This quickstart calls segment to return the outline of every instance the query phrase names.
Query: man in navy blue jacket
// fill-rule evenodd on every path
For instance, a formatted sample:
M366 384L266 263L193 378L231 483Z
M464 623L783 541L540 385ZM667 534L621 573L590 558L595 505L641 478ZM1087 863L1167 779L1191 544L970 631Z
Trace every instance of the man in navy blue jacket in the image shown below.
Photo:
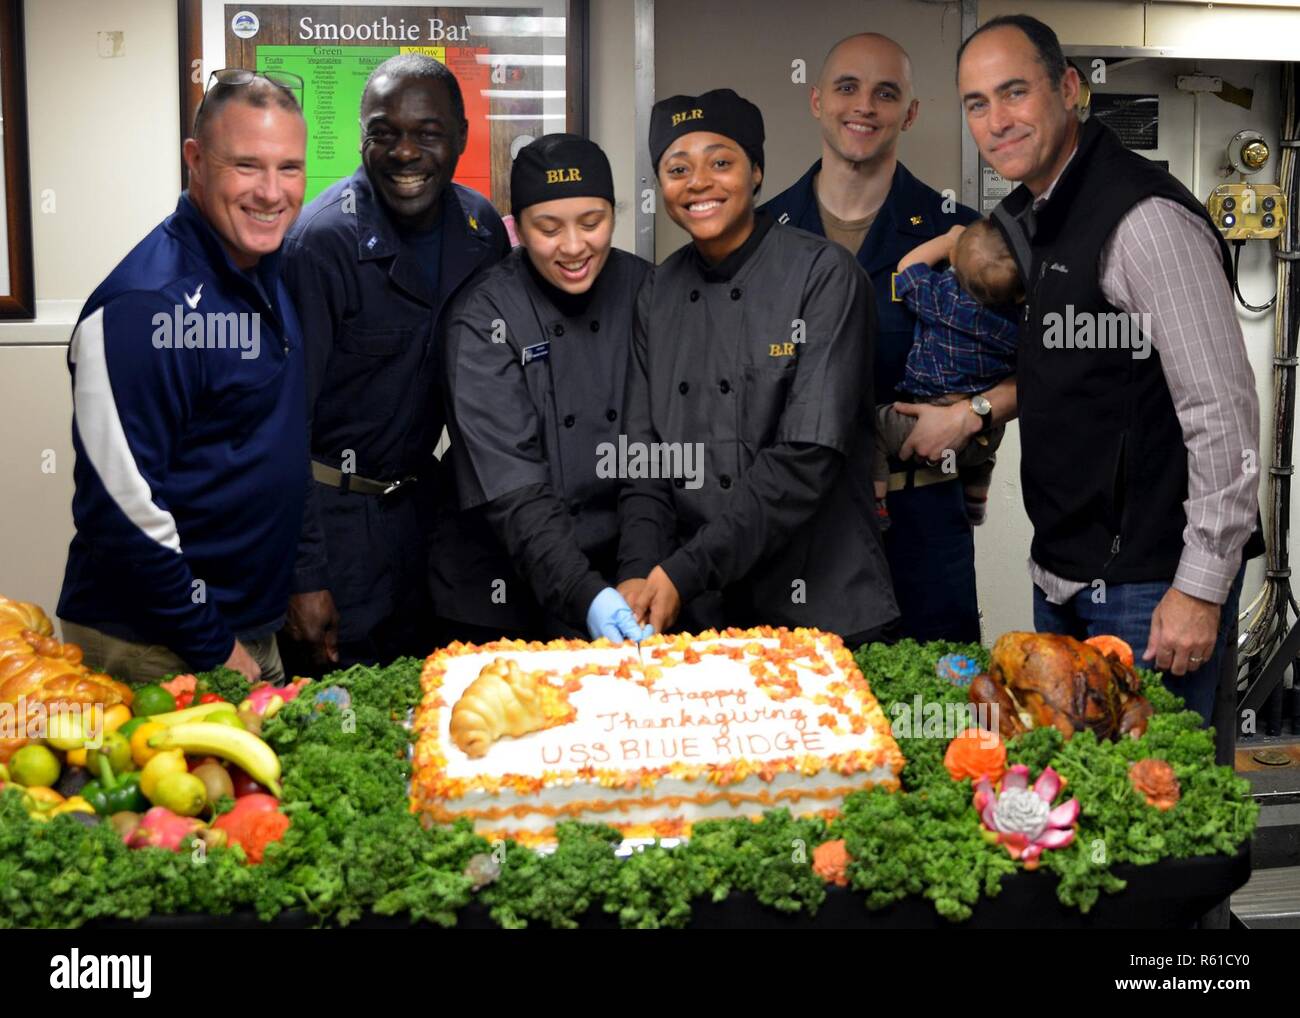
M278 276L278 252L283 236L300 211L305 187L305 122L291 92L259 77L242 84L216 84L207 94L183 153L191 180L175 211L133 249L86 301L67 355L74 385L75 525L58 609L65 639L82 645L88 665L129 682L152 681L167 673L226 665L254 680L283 678L274 635L285 615L306 482L306 443L302 341L294 308Z
M438 641L426 573L435 499L447 499L441 466L433 453L444 425L435 337L443 310L469 277L502 257L510 248L501 218L483 195L451 182L468 137L462 95L453 73L442 63L417 53L392 57L372 71L361 100L362 167L312 200L285 243L285 279L302 315L307 354L311 470L316 481L308 493L285 634L295 641L293 664L306 670L428 653ZM460 547L439 547L437 555L461 555Z
M778 219L849 247L873 283L878 324L874 356L874 391L877 404L893 400L913 339L915 318L904 304L892 298L891 279L901 258L924 241L979 218L977 213L916 179L896 157L900 136L915 123L920 102L914 97L910 59L896 41L868 32L841 40L830 52L810 97L811 112L821 125L823 155L800 180L762 207ZM982 427L979 412L964 399L950 407L906 404L919 421L903 451L906 461L891 462L888 504L892 525L883 538L901 615L898 636L920 639L980 640L972 533L958 476L927 464L925 457L939 462L945 449L959 450ZM996 425L1014 416L1014 379L986 393Z

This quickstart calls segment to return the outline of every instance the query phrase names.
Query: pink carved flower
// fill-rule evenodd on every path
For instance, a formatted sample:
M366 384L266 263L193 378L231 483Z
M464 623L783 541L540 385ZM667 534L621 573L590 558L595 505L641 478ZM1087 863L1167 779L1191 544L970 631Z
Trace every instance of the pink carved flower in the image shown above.
M1053 808L1051 804L1062 788L1061 777L1050 767L1046 768L1031 788L1028 781L1029 771L1027 765L1017 764L1008 769L996 790L986 776L976 784L973 805L981 816L987 838L1006 847L1012 858L1023 862L1026 869L1036 869L1042 850L1066 847L1073 841L1076 833L1074 826L1080 810L1079 801L1073 798Z

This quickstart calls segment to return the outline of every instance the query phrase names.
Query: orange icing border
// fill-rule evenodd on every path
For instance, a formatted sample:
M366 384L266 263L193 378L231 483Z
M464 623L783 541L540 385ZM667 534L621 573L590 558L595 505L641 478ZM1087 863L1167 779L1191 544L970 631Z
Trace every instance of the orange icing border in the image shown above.
M693 826L678 816L642 823L620 823L607 820L603 822L619 831L625 839L684 838L691 834ZM557 828L553 826L534 830L503 828L480 830L475 832L489 841L511 840L522 846L530 848L555 844L557 840ZM800 816L816 816L828 821L832 820L839 814L837 809L822 809ZM755 823L761 820L760 816L743 817Z
M707 806L725 799L734 807L748 802L769 809L784 800L796 803L805 798L824 800L845 796L864 787L860 785L842 785L832 787L796 788L784 789L774 793L764 790L754 793L719 792L715 793L702 792L695 795L644 796L637 799L603 800L584 800L555 805L543 803L522 803L478 809L451 810L437 805L426 806L423 812L438 823L450 823L460 817L478 820L499 820L509 817L522 818L534 814L557 818L574 818L586 813L628 812L634 808L645 809L660 807L677 810L685 803ZM900 787L897 777L869 785L893 791Z
M503 787L521 796L535 795L549 784L585 783L612 789L651 791L662 776L689 781L700 779L723 789L755 775L768 782L781 773L797 772L810 777L827 770L846 776L886 767L895 777L875 785L895 789L905 761L888 722L867 681L838 635L813 629L758 627L750 629L707 630L699 634L655 635L642 642L642 650L659 663L641 668L625 660L614 666L580 665L568 672L565 685L592 674L609 674L650 687L667 667L701 658L695 642L721 639L778 640L776 648L756 643L707 651L740 660L750 654L757 687L776 701L800 694L792 661L816 655L819 641L845 675L829 685L830 697L819 693L808 698L832 709L810 720L835 734L875 732L879 743L874 749L819 756L814 754L763 761L742 759L720 764L673 763L665 766L621 769L587 767L534 774L449 778L438 734L441 710L450 709L440 694L447 664L460 655L506 651L580 650L615 646L608 639L535 641L501 640L479 645L455 642L427 657L421 675L423 695L413 717L414 742L410 802L412 812L450 819L485 811L449 811L444 804L473 792L499 794ZM542 803L524 803L498 809L519 816L535 813L549 815L616 808L620 804L592 800L555 807ZM817 789L791 789L777 794L797 801L801 797L828 798ZM727 795L703 791L695 797L668 797L679 801L712 802ZM732 802L766 800L746 793L731 793ZM622 802L655 804L653 796Z

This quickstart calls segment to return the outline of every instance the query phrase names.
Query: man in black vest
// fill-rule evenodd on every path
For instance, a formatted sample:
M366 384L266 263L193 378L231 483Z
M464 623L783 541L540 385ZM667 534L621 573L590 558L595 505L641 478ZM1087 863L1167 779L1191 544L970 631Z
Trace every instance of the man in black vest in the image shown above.
M1027 292L1018 368L1024 499L1034 530L1030 564L1037 629L1083 637L1110 632L1128 641L1208 723L1213 711L1226 641L1237 611L1243 559L1263 550L1256 525L1259 412L1254 382L1233 304L1228 250L1197 198L1157 165L1125 148L1102 123L1078 120L1079 75L1067 65L1053 30L1030 16L1014 15L990 20L966 41L958 55L958 85L969 129L986 161L1007 179L1021 181L997 214L1018 252Z

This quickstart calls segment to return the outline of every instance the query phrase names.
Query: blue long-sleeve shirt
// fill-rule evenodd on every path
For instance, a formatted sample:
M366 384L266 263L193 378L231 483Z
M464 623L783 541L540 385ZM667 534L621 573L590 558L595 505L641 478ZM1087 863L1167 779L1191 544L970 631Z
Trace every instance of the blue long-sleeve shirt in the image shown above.
M276 630L284 618L308 477L302 341L294 308L278 277L278 255L264 256L254 270L240 271L230 260L216 234L184 193L175 211L134 248L87 300L72 337L68 357L74 396L74 536L70 548L57 615L127 639L166 645L195 668L211 668L229 658L237 635L252 639Z
M961 288L952 269L941 272L917 263L895 277L896 294L917 317L914 340L908 355L900 391L920 397L983 392L1015 372L1019 323L980 303Z

